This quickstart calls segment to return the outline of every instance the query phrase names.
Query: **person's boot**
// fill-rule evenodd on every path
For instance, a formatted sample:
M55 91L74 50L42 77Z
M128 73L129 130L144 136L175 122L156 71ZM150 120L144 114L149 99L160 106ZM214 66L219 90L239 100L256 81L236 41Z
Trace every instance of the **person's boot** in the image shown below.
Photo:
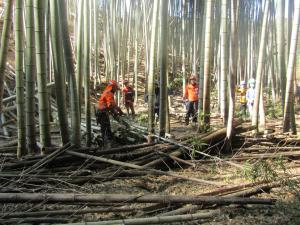
M189 125L189 117L186 117L185 120L185 125Z

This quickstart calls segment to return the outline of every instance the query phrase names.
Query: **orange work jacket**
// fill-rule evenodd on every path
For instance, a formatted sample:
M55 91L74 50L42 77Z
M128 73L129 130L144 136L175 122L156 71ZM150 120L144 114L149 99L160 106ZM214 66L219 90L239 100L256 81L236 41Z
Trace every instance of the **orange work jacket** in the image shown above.
M114 99L114 93L112 92L112 88L111 86L107 86L103 92L100 98L99 99L98 104L98 108L101 110L110 110L117 105Z
M193 84L188 84L185 89L185 95L184 95L186 99L187 97L188 101L198 101L198 86L197 84L191 85Z

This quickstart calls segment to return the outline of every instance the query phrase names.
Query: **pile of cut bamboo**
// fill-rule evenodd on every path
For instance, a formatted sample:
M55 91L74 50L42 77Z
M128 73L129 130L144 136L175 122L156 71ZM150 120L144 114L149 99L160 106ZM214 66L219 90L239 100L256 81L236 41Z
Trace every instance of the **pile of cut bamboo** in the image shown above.
M4 206L0 218L0 223L7 224L13 224L19 222L30 224L46 223L55 224L144 224L196 221L206 221L216 217L222 213L222 208L228 205L241 205L254 204L273 205L276 200L268 198L249 197L270 190L281 185L281 181L268 183L262 182L249 183L238 185L228 185L219 181L203 179L199 174L192 177L181 173L182 168L194 167L198 163L225 163L238 169L242 167L240 162L216 156L207 149L220 148L224 142L227 131L222 129L217 131L201 135L202 142L208 143L204 150L198 151L201 161L191 159L192 147L189 143L190 137L183 137L179 140L172 140L158 137L157 143L146 143L122 146L104 150L98 147L88 147L77 148L69 143L61 147L48 148L44 156L27 156L20 161L16 160L13 154L17 148L15 140L0 147L2 158L0 177L1 186L0 191L0 202ZM213 190L197 195L172 195L149 189L145 192L124 192L114 193L103 190L98 190L97 186L107 183L120 182L121 186L132 179L138 179L142 182L144 178L150 176L158 181L164 177L180 182L189 182L200 187L209 187ZM248 127L236 126L236 135L252 129ZM244 136L236 136L237 147L239 142ZM143 134L143 127L134 126L138 130ZM298 175L288 179L299 179Z

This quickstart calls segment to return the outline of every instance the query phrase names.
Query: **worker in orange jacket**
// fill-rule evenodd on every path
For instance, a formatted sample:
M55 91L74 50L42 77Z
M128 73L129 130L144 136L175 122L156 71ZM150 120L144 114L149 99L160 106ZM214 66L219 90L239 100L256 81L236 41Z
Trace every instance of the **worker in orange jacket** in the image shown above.
M106 144L107 140L109 140L113 138L113 134L112 134L109 116L110 113L114 118L115 119L120 122L120 120L119 116L123 115L123 113L119 107L117 105L114 98L114 95L116 91L120 90L118 85L116 81L114 80L110 80L107 86L99 99L98 104L98 110L96 111L96 115L97 123L100 124L102 137L104 144Z
M129 87L129 83L126 79L124 82L123 80L124 87L122 91L123 95L123 104L125 105L127 112L128 116L129 114L129 108L131 111L133 119L135 115L134 104L134 96L135 92L133 88L130 85Z
M198 109L198 86L196 82L196 76L192 75L189 79L189 84L186 86L184 96L184 101L186 102L187 114L186 112L185 122L188 126L190 117L192 117L192 121L195 122L197 122L197 118L196 113Z

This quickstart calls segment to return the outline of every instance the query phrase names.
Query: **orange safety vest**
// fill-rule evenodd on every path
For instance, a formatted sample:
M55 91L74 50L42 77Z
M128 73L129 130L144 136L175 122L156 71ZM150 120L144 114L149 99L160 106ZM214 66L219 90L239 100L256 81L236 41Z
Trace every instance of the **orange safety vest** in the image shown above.
M114 99L114 93L112 91L112 86L107 86L103 92L100 98L99 99L98 104L98 108L101 110L109 110L116 106L116 103Z
M190 101L198 101L198 85L196 84L192 85L194 84L188 84L185 89L185 98L189 99L187 100Z

